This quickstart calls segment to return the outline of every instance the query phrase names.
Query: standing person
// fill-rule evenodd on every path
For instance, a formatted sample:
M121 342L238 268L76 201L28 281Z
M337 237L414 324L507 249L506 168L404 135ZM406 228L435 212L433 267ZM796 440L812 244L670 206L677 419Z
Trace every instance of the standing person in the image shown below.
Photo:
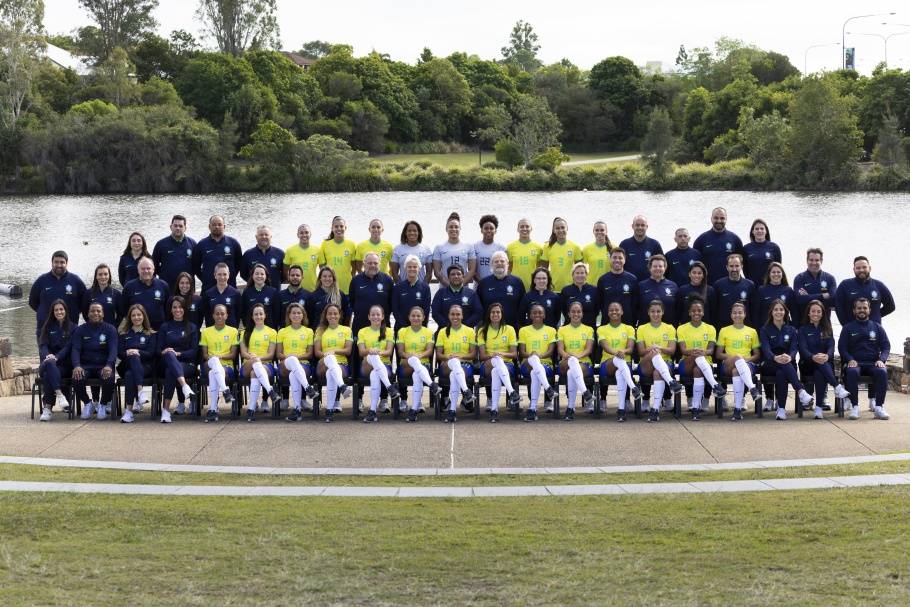
M287 316L286 311L293 302L305 307L311 294L310 292L301 286L303 275L303 271L301 267L297 265L292 265L287 271L287 280L288 286L279 292L280 306L280 313L279 318L282 322L286 321Z
M432 276L433 267L432 250L422 243L423 237L422 228L419 223L413 220L409 220L404 225L400 238L400 243L393 248L392 258L389 264L390 273L395 282L406 280L405 262L409 256L414 256L418 259L420 266L418 275L421 282L429 283Z
M691 267L696 262L700 261L702 257L700 252L690 246L690 234L686 228L678 228L674 234L674 240L677 246L673 249L666 253L668 268L667 277L678 285L684 285L687 281Z
M186 378L195 379L197 372L196 367L200 337L199 326L190 321L185 299L178 295L169 300L169 320L163 324L157 334L157 351L159 355L160 366L163 370L163 383L161 423L171 423L170 403L175 391L179 385L178 405L175 413L180 416L186 412L185 400L190 400L189 414L195 414L197 403L196 396Z
M236 288L236 275L243 256L242 249L238 241L232 237L225 234L225 222L223 217L219 215L213 215L209 221L209 235L199 241L193 249L193 272L201 281L201 288L203 292L215 286L214 269L220 263L226 264L229 274L227 283Z
M562 303L559 295L552 290L552 281L548 268L536 268L532 275L532 288L523 296L519 309L519 317L522 327L533 323L529 312L534 305L540 305L544 310L544 324L555 329L559 326L562 313Z
M623 323L632 325L636 324L638 300L638 288L639 282L636 276L630 272L625 271L625 252L620 246L611 251L611 270L603 275L598 281L598 300L602 318L609 318L608 310L611 303L616 302L621 305L623 312Z
M755 219L752 224L749 235L750 241L743 246L744 264L744 275L757 284L765 278L769 265L773 262L782 263L782 255L780 247L771 240L770 230L763 219Z
M716 348L717 334L714 326L704 321L705 301L693 294L688 301L688 314L689 322L680 325L677 330L677 339L683 358L680 367L681 375L693 378L691 407L692 421L697 421L700 417L705 391L705 382L707 381L716 397L722 399L727 392L717 381L713 372L713 363L712 356Z
M484 279L492 274L492 256L497 252L505 252L506 248L501 244L494 240L499 224L498 218L495 215L488 214L481 216L479 222L479 226L481 231L482 239L474 244L477 267L475 280L478 284Z
M596 221L593 225L592 229L594 237L594 241L586 246L582 249L583 260L588 266L588 284L596 287L598 281L601 276L610 270L611 266L610 255L613 249L613 245L610 241L607 230L607 224L603 221Z
M134 423L134 413L140 413L143 405L150 402L144 388L146 378L152 378L158 339L151 327L148 316L142 304L132 304L124 315L118 330L118 355L121 361L119 371L125 387L124 393L125 399L121 423Z
M475 278L477 265L476 252L471 244L461 242L459 238L461 227L460 215L456 212L452 212L446 222L447 241L436 246L432 252L433 273L440 284L440 288L449 285L448 269L453 266L460 266L464 277L464 284L470 284Z
M293 265L301 267L302 276L300 284L303 289L312 292L317 286L316 278L321 250L319 245L311 245L310 241L312 233L309 224L301 224L297 230L298 242L290 246L286 249L283 263L285 276Z
M402 328L409 326L411 312L414 307L419 307L423 312L424 324L429 317L431 306L431 294L429 285L420 278L420 273L422 265L418 257L411 255L403 261L404 278L393 286L392 294L391 309L395 319L395 329L397 334Z
M596 324L598 312L597 288L588 283L588 268L586 263L579 262L573 267L572 276L573 283L561 289L560 298L563 307L564 321L568 323L568 311L571 305L576 302L580 303L583 309L582 324L593 328Z
M727 213L725 209L720 206L712 210L711 220L712 228L699 236L694 243L693 247L701 253L703 261L708 269L708 283L713 286L716 282L727 274L727 259L730 254L742 254L743 248L741 239L734 233L726 229ZM726 322L727 316L720 317Z
M252 306L248 316L244 321L244 327L240 339L240 350L242 365L240 375L250 379L250 394L247 410L247 422L254 422L262 391L271 399L273 407L280 407L280 395L271 382L276 370L274 363L277 346L277 331L266 324L267 314L266 306L261 303L257 303ZM266 403L262 408L263 415L270 413L270 408Z
M239 291L229 284L229 269L227 263L219 263L215 268L213 274L215 286L203 291L201 298L202 313L207 327L215 324L214 313L215 308L220 305L225 308L226 316L226 324L238 329L241 315L241 296Z
M517 230L520 237L508 245L506 249L509 261L509 273L522 280L527 291L533 288L532 274L538 266L543 250L541 245L531 240L532 225L527 219L523 218L518 221Z
M845 280L838 285L835 295L835 309L838 319L842 326L854 319L855 301L861 298L867 299L869 303L868 320L881 324L882 318L895 311L895 301L888 287L879 280L871 278L871 264L866 256L857 256L854 260L853 265L854 277Z
M38 277L31 287L28 304L36 314L36 337L50 314L52 303L58 300L63 300L67 305L68 319L78 319L81 311L81 306L85 296L86 287L80 277L68 271L68 256L65 251L59 250L52 254L50 271Z
M394 332L389 326L384 311L380 305L372 305L368 313L368 325L361 328L356 335L361 365L361 376L370 379L370 406L363 423L374 423L379 421L378 410L383 391L387 391L389 398L396 399L399 395L397 386L391 382L391 358L395 343ZM382 414L389 411L388 401L383 400ZM367 255L376 255L374 252Z
M472 411L475 405L473 392L469 387L469 382L473 382L474 362L476 358L476 341L474 329L462 323L463 313L460 305L454 304L448 308L448 321L446 326L438 331L435 339L438 376L449 377L449 404L444 423L453 423L457 420L456 412L459 396L463 407L468 411Z
M318 360L317 375L326 386L327 396L325 403L325 423L331 423L334 419L334 413L342 411L338 399L347 397L351 391L345 380L350 371L348 361L353 349L353 337L350 327L341 324L342 308L334 303L328 303L323 309L314 337L314 354Z
M72 377L74 390L83 403L81 418L85 420L91 419L92 414L96 412L98 421L107 418L113 394L115 382L114 369L118 351L118 343L117 330L114 326L103 321L103 309L100 304L94 303L89 306L87 322L77 327L71 337L71 348ZM86 389L85 379L100 379L102 383L100 401L92 401Z
M339 287L342 292L348 293L355 268L356 244L345 236L347 227L346 222L342 217L336 216L332 219L331 230L328 236L322 243L320 252L319 263L321 267L329 267L334 270Z
M742 303L747 313L747 324L752 327L760 326L761 319L754 317L754 307L757 291L754 283L748 279L742 276L742 256L738 254L730 254L727 264L728 275L714 283L716 299L714 307L714 314L720 329L731 324L731 311L734 303Z
M764 322L768 317L772 303L776 300L782 301L788 308L795 303L796 299L793 289L789 285L785 271L780 263L773 261L768 266L765 274L761 280L762 284L757 289L753 316L757 322Z
M797 275L792 283L796 298L796 311L800 320L804 318L807 306L814 300L820 301L824 307L824 314L830 324L830 312L834 305L837 282L833 275L822 270L823 252L820 248L809 248L806 254L807 270Z
M122 302L123 314L120 318L125 318L126 311L135 304L142 305L149 319L153 330L157 330L165 320L165 309L169 294L169 286L162 280L154 277L154 264L150 257L143 257L138 264L139 278L130 281L124 287Z
M638 284L639 303L638 324L640 325L648 323L651 317L650 307L654 300L658 300L663 304L662 321L671 325L677 325L676 310L676 299L678 288L676 284L665 277L667 265L666 258L661 254L651 255L648 264L649 277Z
M844 386L836 380L833 367L834 355L834 345L833 331L824 304L817 299L807 304L803 321L799 327L799 343L800 367L804 372L813 376L815 400L814 419L823 419L823 403L829 385L833 387L837 398L844 399L844 408L852 409L852 401Z
M261 305L266 313L265 324L276 331L280 326L281 300L279 291L269 283L270 279L266 267L257 263L251 270L250 280L242 292L240 300L240 317L246 328L254 306Z
M797 331L789 322L789 311L782 300L774 300L770 306L766 322L760 332L760 339L762 355L762 374L775 376L774 391L774 398L777 408L776 420L786 420L786 405L788 385L792 385L797 392L797 396L803 408L813 407L814 400L805 389L798 375L796 361L799 340ZM769 405L772 400L769 395Z
M480 281L477 294L485 310L495 303L499 303L502 307L502 322L517 329L520 324L520 306L525 293L524 283L518 278L508 274L508 257L504 251L497 251L493 253L491 263L492 273Z
M745 325L746 307L742 302L734 302L730 310L731 323L719 330L716 347L716 358L723 366L725 375L732 378L734 393L734 410L732 421L742 421L742 411L745 389L748 389L756 406L762 406L763 400L760 390L755 384L753 379L756 372L756 364L761 360L761 347L758 335L754 328Z
M592 328L582 323L583 309L578 301L569 306L568 312L569 322L560 327L557 332L557 346L560 362L560 377L567 377L567 403L564 420L572 422L575 418L575 404L577 395L581 390L583 405L593 411L593 394L587 388L585 381L592 373L591 356L594 349L594 332Z
M208 400L209 408L206 414L205 423L218 422L218 410L219 396L223 397L226 404L231 404L233 400L233 395L226 382L233 380L236 372L234 367L239 347L239 332L237 328L226 324L228 317L228 308L223 304L215 304L211 312L212 323L201 331L199 344L202 348L202 357L208 370Z
M66 303L62 300L57 300L51 304L51 312L40 330L38 339L40 364L39 373L43 388L42 399L42 411L38 421L51 421L54 405L66 410L69 404L62 390L62 378L72 376L71 337L77 326L69 319Z
M607 379L614 376L616 382L618 399L617 422L625 422L626 391L630 390L634 401L640 406L642 394L631 373L632 356L635 351L635 328L622 322L623 311L620 302L611 302L608 307L607 322L597 329L597 337L601 350L601 359L599 372L602 386L601 398L605 409L607 392Z
M513 386L518 356L518 341L514 327L504 322L503 307L500 303L495 302L485 309L484 319L477 331L478 358L481 364L481 373L490 381L490 392L488 392L488 406L491 424L498 422L499 399L502 389L505 388L509 408L517 410L520 403L520 396Z
M341 313L340 324L348 324L351 317L351 308L347 294L340 290L334 269L327 266L320 269L318 277L318 285L308 299L306 310L312 328L316 331L324 310L330 304L337 305Z
M469 287L465 286L463 269L457 265L453 265L448 268L447 275L447 286L441 286L434 296L431 305L433 319L440 328L447 326L450 315L449 311L452 305L458 305L461 309L463 322L467 325L473 327L482 319L483 307L476 293Z
M291 302L287 307L284 320L284 327L278 332L276 354L282 377L288 379L290 386L290 399L291 411L286 420L290 422L299 421L302 417L302 409L311 410L313 406L306 402L306 397L313 399L318 395L317 390L309 383L309 378L312 373L312 362L314 350L314 332L310 327L304 306L297 302Z
M356 336L359 330L370 325L369 312L373 306L379 306L383 313L383 318L388 320L392 309L392 303L393 281L389 275L380 271L380 257L378 253L370 252L364 255L363 270L351 280L349 297L353 318L351 326L353 332Z
M272 234L271 229L265 225L259 225L256 230L255 238L257 244L243 253L239 269L239 273L246 283L250 282L253 268L257 265L261 265L265 268L268 275L270 285L277 290L281 289L283 278L284 257L286 253L281 249L271 245Z
M430 361L435 347L433 332L425 326L427 316L423 308L415 305L408 313L409 325L401 328L397 332L398 377L400 384L408 378L412 380L412 398L407 417L407 423L416 423L418 413L422 410L421 401L424 386L429 386L433 396L438 397L441 391L437 383L432 380L431 375Z
M99 303L104 308L104 321L113 325L118 326L122 308L122 292L111 286L111 272L109 266L103 263L96 266L91 287L86 291L83 299L82 310L83 317L87 320L88 316L88 309L91 303Z
M203 312L202 299L200 295L195 292L195 280L193 276L186 272L181 272L175 282L174 295L170 297L166 306L167 320L171 320L171 302L176 297L181 297L185 304L185 312L186 320L195 325L198 329L202 326Z
M379 257L379 271L387 275L390 275L390 264L393 253L393 246L388 242L382 239L382 235L384 231L384 227L381 220L375 218L370 221L368 228L370 236L367 240L360 242L357 246L355 252L355 272L361 272L363 268L363 262L365 255L371 252L376 253Z
M648 222L644 216L638 215L633 218L632 225L633 235L621 242L619 246L626 252L625 269L636 276L640 282L649 277L649 260L654 255L663 254L663 249L658 241L647 236Z
M680 285L676 295L676 319L681 323L686 319L690 308L689 299L693 296L697 296L702 302L702 316L705 322L711 325L715 324L713 309L716 297L714 288L707 284L707 269L701 261L695 261L689 268L687 281Z
M132 232L129 237L128 242L123 252L120 257L118 265L118 280L122 288L127 282L139 278L138 267L138 263L141 258L146 257L151 258L145 238L140 232Z
M661 300L656 299L651 301L647 309L648 321L639 325L636 332L636 343L640 361L639 365L642 376L649 376L653 378L653 385L649 405L649 422L658 422L662 398L667 387L674 393L680 393L682 386L671 374L669 366L676 351L677 339L676 329L671 325L663 322L664 305Z
M552 412L554 408L553 400L557 392L551 387L555 377L553 362L556 351L557 329L544 323L545 311L542 305L536 303L531 305L528 314L531 323L519 329L518 339L519 357L523 361L519 369L522 377L530 378L531 384L529 408L524 421L529 422L537 421L537 403L542 389L544 393L544 405L547 412Z
M539 261L540 266L550 270L554 291L560 291L566 286L572 283L571 273L576 263L583 260L582 252L579 246L568 239L568 225L566 220L557 216L553 221L550 238L545 245Z
M838 342L838 349L841 359L845 363L844 380L852 405L849 419L858 419L860 415L858 401L858 383L860 375L869 375L873 377L873 387L875 396L874 417L880 420L888 420L889 416L884 407L885 397L888 385L886 363L890 354L890 343L886 333L881 324L870 319L871 309L869 299L859 298L853 302L853 319L843 326Z
M171 234L158 241L153 248L152 256L158 277L163 280L173 289L176 284L178 278L181 273L194 274L193 255L196 244L195 240L186 235L187 221L183 215L177 214L172 217L170 225Z

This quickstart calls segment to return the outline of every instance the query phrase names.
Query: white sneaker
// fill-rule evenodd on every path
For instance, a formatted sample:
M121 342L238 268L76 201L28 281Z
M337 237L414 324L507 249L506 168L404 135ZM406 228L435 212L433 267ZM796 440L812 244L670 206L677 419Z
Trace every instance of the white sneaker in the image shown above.
M777 420L783 421L787 419L786 409L782 408L778 408L777 410L776 419Z
M664 399L662 403L662 409L665 411L669 411L674 409L674 404L672 399Z
M822 407L818 405L814 407L814 419L824 419L823 415L823 411Z
M808 394L805 390L801 390L798 394L798 397L803 407L806 408L810 406L815 402L812 396Z
M849 398L849 393L842 384L838 384L834 389L835 396L838 398L843 399Z
M172 421L170 412L167 410L162 409L161 416L161 423L163 423L170 424Z
M763 407L763 412L769 412L773 411L777 409L777 405L776 401L772 400L766 400Z
M97 406L94 402L83 403L83 406L81 416L80 416L82 420L90 420Z
M142 407L140 403L137 402L133 404L132 408L132 412L135 413L141 413Z
M883 420L888 420L890 417L886 411L883 406L876 406L874 410L874 415L876 419Z
M594 412L594 407L595 406L591 405L587 407L586 408L586 412L590 414L593 414Z
M39 421L46 422L50 421L52 418L52 412L50 408L44 407L40 416Z
M404 399L400 399L399 404L399 412L406 412L408 407L407 403Z
M55 406L60 407L64 411L69 405L69 404L64 394L60 394L56 396Z
M126 409L123 414L122 418L120 419L121 423L133 423L134 419L133 417L133 413L130 409Z
M146 386L138 393L138 403L141 408L145 404L149 403L151 399L151 386Z
M109 404L105 404L107 405L104 405L105 414L106 416L110 416L112 411L111 405Z
M314 406L305 399L301 399L301 406L302 410L307 411L312 411L313 407Z
M545 406L545 412L548 413L553 413L554 411L554 407L552 404Z
M289 403L288 399L286 399L282 398L279 406L282 411L288 409Z
M868 406L869 410L874 412L876 405L876 399L874 398L870 398L868 404Z
M858 405L854 405L851 407L851 411L847 419L856 420L860 418L860 409Z
M270 415L270 407L265 405L263 405L258 409L260 410L262 415Z
M176 408L176 414L179 415L184 415L186 410L185 405L184 403L178 403L178 404Z
M108 418L110 414L108 405L96 405L96 420L104 420Z
M387 413L391 412L391 408L387 399L381 399L379 405L380 411L383 413Z

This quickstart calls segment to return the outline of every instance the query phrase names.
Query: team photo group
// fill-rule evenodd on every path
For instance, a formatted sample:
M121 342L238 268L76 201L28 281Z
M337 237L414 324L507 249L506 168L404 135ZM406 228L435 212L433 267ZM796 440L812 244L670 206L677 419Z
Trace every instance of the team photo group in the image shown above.
M259 414L299 421L309 417L332 421L353 392L353 412L372 424L391 411L415 423L423 412L425 389L443 422L456 422L458 407L479 414L482 392L489 422L498 422L501 403L528 422L537 421L540 400L545 413L570 422L578 408L602 415L610 385L616 387L616 420L624 421L630 408L657 423L663 410L678 409L683 392L692 421L706 413L712 395L719 411L732 408L732 420L741 422L746 405L787 420L788 391L793 387L793 409L824 419L829 388L849 419L860 419L859 386L867 384L872 417L884 421L890 344L881 320L896 308L887 285L871 276L871 261L858 253L851 268L839 269L841 282L822 268L825 253L811 242L787 255L805 255L805 270L789 280L767 221L755 219L743 240L727 228L727 210L713 209L709 227L695 239L681 226L667 247L649 236L646 216L632 218L632 236L613 243L605 222L572 218L574 238L594 241L582 247L573 242L567 219L555 217L545 241L534 240L529 220L517 222L517 239L505 245L496 215L479 217L479 240L467 237L458 212L446 218L444 242L430 246L419 222L405 222L397 245L387 241L381 219L369 221L370 238L357 244L346 236L346 220L335 216L323 238L307 223L297 227L298 241L285 249L274 246L268 225L257 227L254 246L245 250L217 214L209 219L208 236L194 241L182 214L172 217L169 234L151 245L140 231L131 233L116 267L100 262L88 281L68 271L69 255L61 249L50 254L51 270L34 281L28 303L35 312L40 363L41 421L51 421L55 411L132 423L145 408L166 424L176 415L198 415L217 423L221 404L253 423ZM841 328L838 337L832 328L832 310Z

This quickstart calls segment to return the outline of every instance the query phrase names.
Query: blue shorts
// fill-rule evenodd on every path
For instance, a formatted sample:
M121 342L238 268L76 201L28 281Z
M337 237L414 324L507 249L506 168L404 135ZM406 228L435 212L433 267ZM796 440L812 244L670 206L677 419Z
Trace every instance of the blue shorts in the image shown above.
M532 370L530 366L526 361L520 365L519 370L521 376L525 378L530 378L531 376ZM546 363L542 362L541 364L545 371L546 376L551 379L555 376L555 372L553 367L550 363Z

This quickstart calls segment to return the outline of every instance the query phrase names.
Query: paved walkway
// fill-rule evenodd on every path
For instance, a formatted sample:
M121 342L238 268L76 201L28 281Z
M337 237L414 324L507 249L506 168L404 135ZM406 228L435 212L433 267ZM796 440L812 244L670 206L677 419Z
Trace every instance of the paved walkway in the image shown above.
M614 162L619 162L636 161L641 158L641 154L635 154L631 155L619 156L582 160L574 161L569 161L561 164L560 166L565 167L581 166L586 165L602 164Z
M750 415L741 423L707 417L697 423L665 416L657 425L634 419L620 425L612 419L613 405L607 417L598 420L582 414L574 423L545 419L530 425L507 416L497 425L463 416L452 426L424 417L417 425L387 419L369 426L344 415L332 425L309 420L294 424L279 420L261 419L254 424L224 419L216 424L205 424L200 419L177 418L171 426L158 423L143 413L136 424L126 425L111 421L69 421L59 412L50 424L29 420L29 397L0 398L0 455L65 459L218 466L252 466L272 470L278 468L411 469L450 470L529 468L597 467L708 464L861 456L910 451L910 396L888 394L889 422L875 421L865 407L861 421L840 420L830 413L824 422L807 417L778 422L769 416L757 420Z

